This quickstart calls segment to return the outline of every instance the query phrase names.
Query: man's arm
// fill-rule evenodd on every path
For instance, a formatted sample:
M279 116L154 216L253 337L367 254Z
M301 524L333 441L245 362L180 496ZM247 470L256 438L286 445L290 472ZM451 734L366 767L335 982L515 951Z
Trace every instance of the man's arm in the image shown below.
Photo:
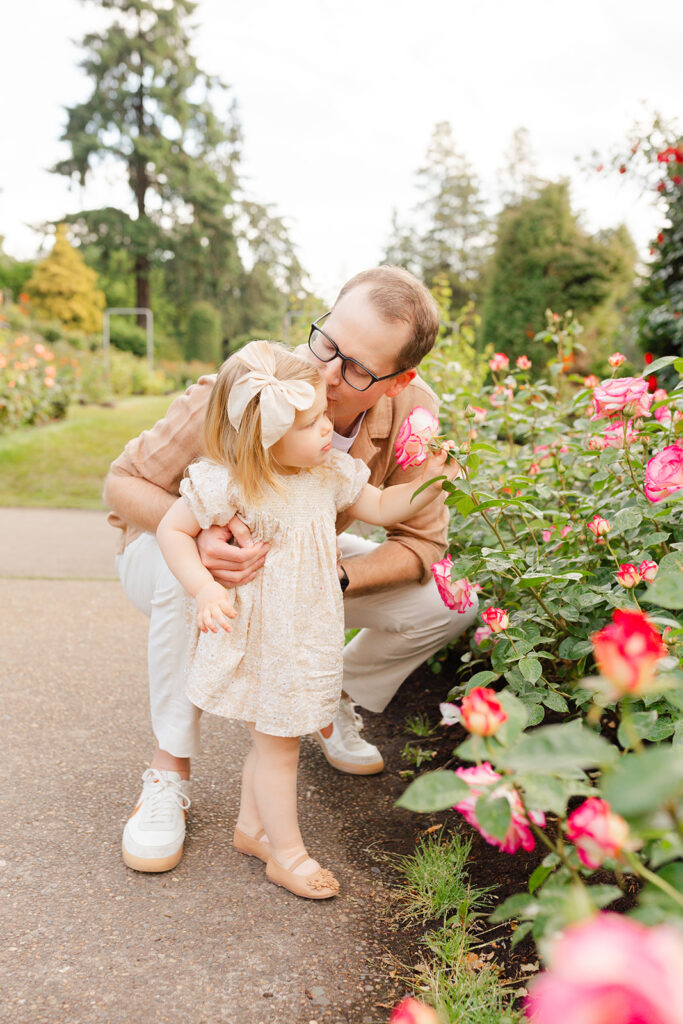
M422 578L423 570L420 558L411 550L399 542L388 540L368 554L357 555L343 559L343 565L350 580L344 596L357 596L413 581L417 582Z
M129 476L111 469L105 480L103 495L104 501L122 519L137 526L146 531L154 533L167 510L174 504L176 497L161 487L142 477Z

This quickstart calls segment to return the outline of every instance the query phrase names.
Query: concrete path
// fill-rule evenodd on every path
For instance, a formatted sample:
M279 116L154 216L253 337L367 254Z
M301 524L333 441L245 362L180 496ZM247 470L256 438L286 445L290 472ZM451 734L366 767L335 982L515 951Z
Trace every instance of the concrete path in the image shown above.
M0 815L0 904L2 917L0 1021L15 1024L214 1024L366 1024L386 1021L397 991L378 961L390 934L382 869L368 851L378 838L413 828L413 817L392 807L400 785L390 772L368 780L334 773L310 741L303 741L300 780L302 830L312 852L341 879L343 892L333 901L317 903L302 900L266 882L262 864L233 852L229 841L236 814L246 734L239 724L204 716L204 751L194 764L193 801L184 858L175 872L149 876L126 869L120 857L121 830L139 792L139 777L151 753L146 692L146 619L127 602L113 571L114 534L100 512L4 509L0 512L0 686L0 741L3 757Z

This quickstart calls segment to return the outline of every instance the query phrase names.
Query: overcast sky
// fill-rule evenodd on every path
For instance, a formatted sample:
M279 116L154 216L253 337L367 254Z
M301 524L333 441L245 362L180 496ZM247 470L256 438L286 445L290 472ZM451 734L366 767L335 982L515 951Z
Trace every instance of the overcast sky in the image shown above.
M626 221L643 255L659 224L650 203L624 181L580 171L575 158L587 160L594 149L608 150L623 140L629 127L655 109L672 119L683 112L683 6L679 0L661 0L653 6L630 0L419 0L199 0L194 51L202 68L229 83L240 110L244 136L243 174L252 197L272 204L287 219L302 262L318 291L329 300L346 277L379 261L388 236L392 207L406 214L415 200L414 172L421 165L435 122L450 120L458 146L466 153L491 194L512 133L519 125L528 128L541 176L572 178L574 202L590 231ZM8 253L19 258L34 257L42 238L27 227L83 207L127 200L125 186L114 178L100 175L88 188L70 191L66 180L45 170L67 152L57 141L65 123L64 106L86 99L90 86L76 65L80 54L75 42L104 18L96 4L74 0L24 0L4 7L0 91L2 105L0 163L0 229Z

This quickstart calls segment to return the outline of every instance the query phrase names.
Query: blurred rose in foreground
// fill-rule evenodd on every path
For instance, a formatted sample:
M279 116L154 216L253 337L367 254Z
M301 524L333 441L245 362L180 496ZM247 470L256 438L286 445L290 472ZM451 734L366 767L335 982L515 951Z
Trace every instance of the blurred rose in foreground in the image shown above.
M394 1008L389 1020L389 1024L439 1024L439 1020L434 1010L425 1004L413 998L406 998Z
M657 662L668 653L657 628L642 611L618 610L613 611L613 621L591 637L595 660L601 675L607 682L611 699L617 700L625 696L637 696L654 689Z
M549 968L531 983L525 1006L526 1016L535 1024L683 1024L683 937L675 930L666 926L650 928L620 915L604 913L568 929L555 940L549 958Z

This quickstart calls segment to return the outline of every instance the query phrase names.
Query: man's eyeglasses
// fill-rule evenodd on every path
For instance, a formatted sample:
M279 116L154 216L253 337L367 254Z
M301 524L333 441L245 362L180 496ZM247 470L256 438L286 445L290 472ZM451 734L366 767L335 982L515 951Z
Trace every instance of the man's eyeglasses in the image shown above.
M330 311L314 321L311 327L308 340L308 346L312 353L322 362L329 362L339 357L342 362L342 376L346 383L358 391L365 391L375 383L395 377L405 370L399 370L385 376L378 376L354 359L347 357L341 352L336 344L318 325L330 315Z

